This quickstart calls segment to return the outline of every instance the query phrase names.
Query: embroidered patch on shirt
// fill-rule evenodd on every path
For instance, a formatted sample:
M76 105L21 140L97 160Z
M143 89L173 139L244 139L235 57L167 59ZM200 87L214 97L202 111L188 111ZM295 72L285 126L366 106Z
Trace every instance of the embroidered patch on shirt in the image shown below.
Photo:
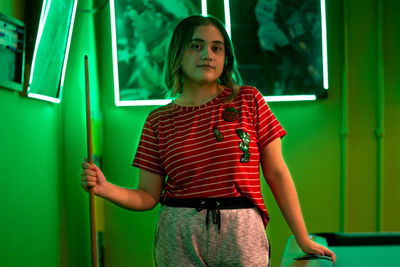
M220 142L224 140L224 136L223 135L220 131L218 127L215 124L213 127L213 131L217 141Z
M223 120L230 122L232 122L238 119L239 117L239 111L237 110L233 107L226 107L222 113L222 116Z
M242 142L239 142L239 148L244 152L240 160L241 163L249 162L249 159L250 155L249 151L250 135L246 132L245 132L241 129L236 129L236 132L238 135L242 140Z

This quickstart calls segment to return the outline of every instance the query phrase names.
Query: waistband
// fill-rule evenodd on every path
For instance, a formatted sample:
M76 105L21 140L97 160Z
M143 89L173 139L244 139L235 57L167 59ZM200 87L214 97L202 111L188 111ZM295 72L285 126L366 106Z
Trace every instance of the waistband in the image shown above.
M209 222L209 218L210 210L212 213L213 223L218 225L218 231L220 234L221 222L220 210L229 209L239 209L254 208L255 206L253 202L249 199L245 197L236 197L232 198L200 198L184 199L170 198L166 198L161 201L161 204L171 207L190 208L195 208L198 213L204 209L208 210L207 211L206 216L206 228L208 229Z
M221 198L200 198L184 199L170 198L166 197L160 204L172 207L197 208L195 209L198 211L205 209L234 209L253 208L255 207L254 203L249 199L245 197Z

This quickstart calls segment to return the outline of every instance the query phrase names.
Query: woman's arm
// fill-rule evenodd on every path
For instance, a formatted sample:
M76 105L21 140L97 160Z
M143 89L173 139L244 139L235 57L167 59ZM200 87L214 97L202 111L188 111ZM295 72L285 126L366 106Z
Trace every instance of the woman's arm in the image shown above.
M81 185L87 192L89 187L93 188L95 195L106 199L121 207L132 210L149 210L155 207L159 201L162 190L164 180L160 175L141 169L139 171L139 184L137 189L131 189L118 186L108 182L100 169L93 164L89 164L85 160L82 164L83 170L81 174Z
M306 253L311 254L328 255L332 257L333 263L336 257L335 254L328 249L316 243L309 239L307 230L304 221L295 187L289 171L282 155L281 142L281 138L276 138L276 139L264 147L261 152L261 164L264 176L290 229L294 235L299 246Z

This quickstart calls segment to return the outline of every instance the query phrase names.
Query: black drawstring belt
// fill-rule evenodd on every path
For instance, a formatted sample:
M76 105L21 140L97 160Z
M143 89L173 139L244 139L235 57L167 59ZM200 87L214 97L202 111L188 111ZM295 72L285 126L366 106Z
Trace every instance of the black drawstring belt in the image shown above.
M213 223L218 225L218 230L220 234L221 222L220 209L236 209L251 208L255 207L254 203L249 199L245 197L235 197L233 198L204 198L184 199L170 198L166 198L161 201L161 204L171 207L178 207L195 208L198 213L204 209L208 210L207 211L206 218L206 227L208 230L210 210L213 218Z
M207 209L206 220L206 227L208 231L210 209L212 211L213 223L218 225L218 232L220 233L221 222L220 215L220 203L219 201L201 200L200 205L196 207L196 211L199 212L203 210L203 209Z

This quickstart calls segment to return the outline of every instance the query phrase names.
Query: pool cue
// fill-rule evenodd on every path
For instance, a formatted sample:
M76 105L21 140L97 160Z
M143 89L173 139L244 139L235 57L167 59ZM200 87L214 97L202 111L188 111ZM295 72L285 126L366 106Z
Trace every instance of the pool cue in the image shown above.
M91 164L93 163L92 144L91 123L90 104L89 76L88 69L88 58L86 54L84 57L85 68L86 102L86 114L87 136L87 143L88 163ZM93 188L89 188L89 200L90 222L91 248L91 259L93 267L97 267L97 243L96 236L95 213L95 204L94 193Z

